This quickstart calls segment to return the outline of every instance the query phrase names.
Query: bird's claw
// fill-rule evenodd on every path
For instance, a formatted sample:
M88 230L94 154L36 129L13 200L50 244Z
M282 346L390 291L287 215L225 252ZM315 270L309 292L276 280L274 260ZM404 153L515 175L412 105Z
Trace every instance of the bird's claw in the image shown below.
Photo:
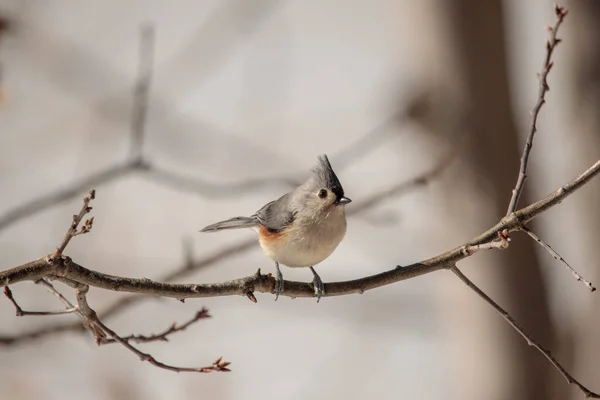
M281 293L283 293L284 289L284 283L283 276L280 270L278 264L276 270L276 275L274 291L275 295L275 300L276 302L278 298Z
M315 296L317 297L317 303L319 302L321 297L325 295L324 285L319 275L315 275L312 282L314 289Z

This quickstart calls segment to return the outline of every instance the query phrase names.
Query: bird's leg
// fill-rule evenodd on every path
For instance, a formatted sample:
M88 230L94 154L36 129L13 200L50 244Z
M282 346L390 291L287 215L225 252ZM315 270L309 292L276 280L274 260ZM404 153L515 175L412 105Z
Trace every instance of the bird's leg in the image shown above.
M317 302L319 302L321 297L325 294L324 285L320 277L317 273L313 267L309 267L314 275L313 281L312 281L314 288L315 294L317 297Z
M275 293L275 301L276 301L281 293L283 293L284 287L283 275L282 274L278 262L275 262L276 270L276 276L275 289L274 287Z

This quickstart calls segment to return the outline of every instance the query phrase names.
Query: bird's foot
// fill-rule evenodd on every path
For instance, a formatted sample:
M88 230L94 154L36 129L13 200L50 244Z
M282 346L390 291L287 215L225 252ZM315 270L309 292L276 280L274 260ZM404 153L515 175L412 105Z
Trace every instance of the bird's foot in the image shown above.
M275 301L276 301L281 293L283 293L284 289L284 285L283 276L279 267L278 263L276 263L276 277L274 290L275 294Z
M314 277L312 281L312 282L314 289L315 296L317 297L317 303L319 302L321 297L325 295L324 285L320 277L316 272L312 266L311 268L312 273L313 271Z

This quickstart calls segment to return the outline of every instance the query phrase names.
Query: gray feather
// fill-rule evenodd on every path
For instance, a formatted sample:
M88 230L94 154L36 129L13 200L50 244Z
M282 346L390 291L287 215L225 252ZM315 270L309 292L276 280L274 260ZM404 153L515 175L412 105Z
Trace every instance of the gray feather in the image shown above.
M295 213L290 208L290 193L287 193L278 199L267 204L257 211L254 217L271 232L279 232L289 225L294 221Z
M232 229L251 228L260 225L256 217L252 216L253 217L236 217L207 226L199 232L215 232L221 230Z

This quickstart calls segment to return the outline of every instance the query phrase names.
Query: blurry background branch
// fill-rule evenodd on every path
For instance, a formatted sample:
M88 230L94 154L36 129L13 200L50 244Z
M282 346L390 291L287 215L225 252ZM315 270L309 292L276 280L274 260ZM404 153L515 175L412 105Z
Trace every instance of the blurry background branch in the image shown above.
M140 29L140 39L138 67L138 77L133 89L133 103L130 126L130 151L126 160L71 183L53 192L28 201L25 201L0 215L0 231L39 212L76 197L82 192L92 187L96 188L133 173L138 173L143 177L175 190L194 193L204 197L223 197L233 194L238 195L272 185L284 188L292 188L304 179L304 173L288 176L275 176L222 184L180 174L164 168L148 159L143 152L147 115L150 108L150 89L152 85L155 38L155 28L151 23L144 23ZM336 168L342 169L375 149L391 136L408 118L407 111L402 110L394 113L359 139L330 158L335 159ZM407 104L406 110L410 110L412 104Z

